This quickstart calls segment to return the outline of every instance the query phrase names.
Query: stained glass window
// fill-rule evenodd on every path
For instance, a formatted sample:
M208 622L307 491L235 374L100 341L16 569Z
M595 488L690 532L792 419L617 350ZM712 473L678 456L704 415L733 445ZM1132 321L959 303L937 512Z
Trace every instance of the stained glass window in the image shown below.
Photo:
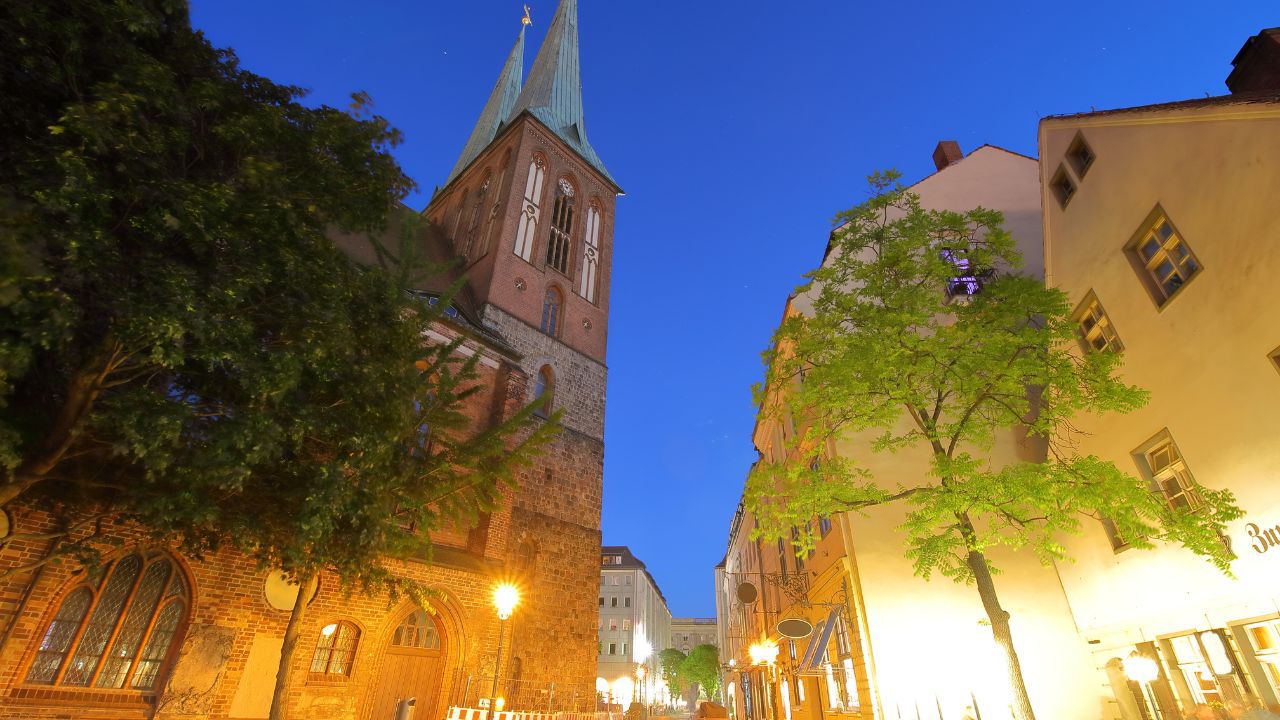
M425 649L439 649L441 645L440 637L434 622L425 610L420 609L408 615L402 623L395 630L392 641L392 645L402 647L409 647Z
M322 628L310 669L311 673L336 676L347 676L350 672L360 631L354 625L344 622L339 622Z
M82 584L66 596L46 631L26 677L27 683L84 687L153 689L161 665L169 653L188 606L186 585L181 580L172 561L159 552L145 557L135 553L101 567L82 580Z

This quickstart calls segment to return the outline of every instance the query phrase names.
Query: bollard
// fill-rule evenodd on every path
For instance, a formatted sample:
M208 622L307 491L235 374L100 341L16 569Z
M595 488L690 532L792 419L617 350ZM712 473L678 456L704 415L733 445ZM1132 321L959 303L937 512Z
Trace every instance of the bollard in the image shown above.
M397 701L396 710L396 714L394 720L412 720L416 703L416 698L408 698Z

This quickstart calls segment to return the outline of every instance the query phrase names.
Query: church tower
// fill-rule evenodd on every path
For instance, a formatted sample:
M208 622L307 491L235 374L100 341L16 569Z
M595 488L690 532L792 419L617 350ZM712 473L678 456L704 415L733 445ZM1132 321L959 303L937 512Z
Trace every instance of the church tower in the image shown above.
M597 655L597 610L607 333L615 200L621 190L588 140L580 79L577 0L561 0L526 80L522 78L527 18L474 128L443 187L434 196L424 214L448 239L462 262L483 323L518 352L520 368L529 381L524 391L527 403L543 397L549 410L560 412L563 429L550 448L523 476L511 498L506 559L526 585L518 620L513 620L512 671L531 684L554 682L593 685Z

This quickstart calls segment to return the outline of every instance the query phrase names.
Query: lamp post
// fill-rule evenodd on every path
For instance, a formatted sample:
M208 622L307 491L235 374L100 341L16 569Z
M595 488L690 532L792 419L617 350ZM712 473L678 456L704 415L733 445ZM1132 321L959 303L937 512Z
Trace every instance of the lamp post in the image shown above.
M1144 696L1144 703L1149 705L1157 720L1162 720L1161 710L1149 684L1159 676L1159 669L1154 659L1135 652L1122 661L1122 668L1125 675L1131 680L1138 683L1142 687Z
M495 713L502 708L497 707L497 698L500 664L506 623L519 601L519 593L517 588L509 583L499 583L494 590L493 601L500 623L499 639L495 661L494 674L491 691L490 702L494 705L493 709Z

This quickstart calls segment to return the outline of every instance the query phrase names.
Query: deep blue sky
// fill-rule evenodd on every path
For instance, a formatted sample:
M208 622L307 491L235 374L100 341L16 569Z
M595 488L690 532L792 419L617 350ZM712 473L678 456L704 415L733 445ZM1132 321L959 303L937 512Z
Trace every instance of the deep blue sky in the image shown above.
M987 142L1035 156L1037 120L1049 115L1222 94L1229 64L1245 38L1280 21L1273 2L945 2L647 0L580 0L584 99L589 137L627 195L618 201L610 329L603 542L629 545L654 573L675 615L713 616L712 569L723 555L727 531L753 453L750 385L762 374L758 356L801 274L820 260L832 214L865 198L865 175L894 166L912 180L932 171L931 152L939 139L957 139L965 151ZM195 22L216 45L235 48L247 69L311 90L311 101L345 106L350 92L363 89L406 138L396 156L424 190L409 202L419 208L452 166L517 34L520 0L191 0ZM529 65L554 10L554 0L532 0L533 24L526 60Z

